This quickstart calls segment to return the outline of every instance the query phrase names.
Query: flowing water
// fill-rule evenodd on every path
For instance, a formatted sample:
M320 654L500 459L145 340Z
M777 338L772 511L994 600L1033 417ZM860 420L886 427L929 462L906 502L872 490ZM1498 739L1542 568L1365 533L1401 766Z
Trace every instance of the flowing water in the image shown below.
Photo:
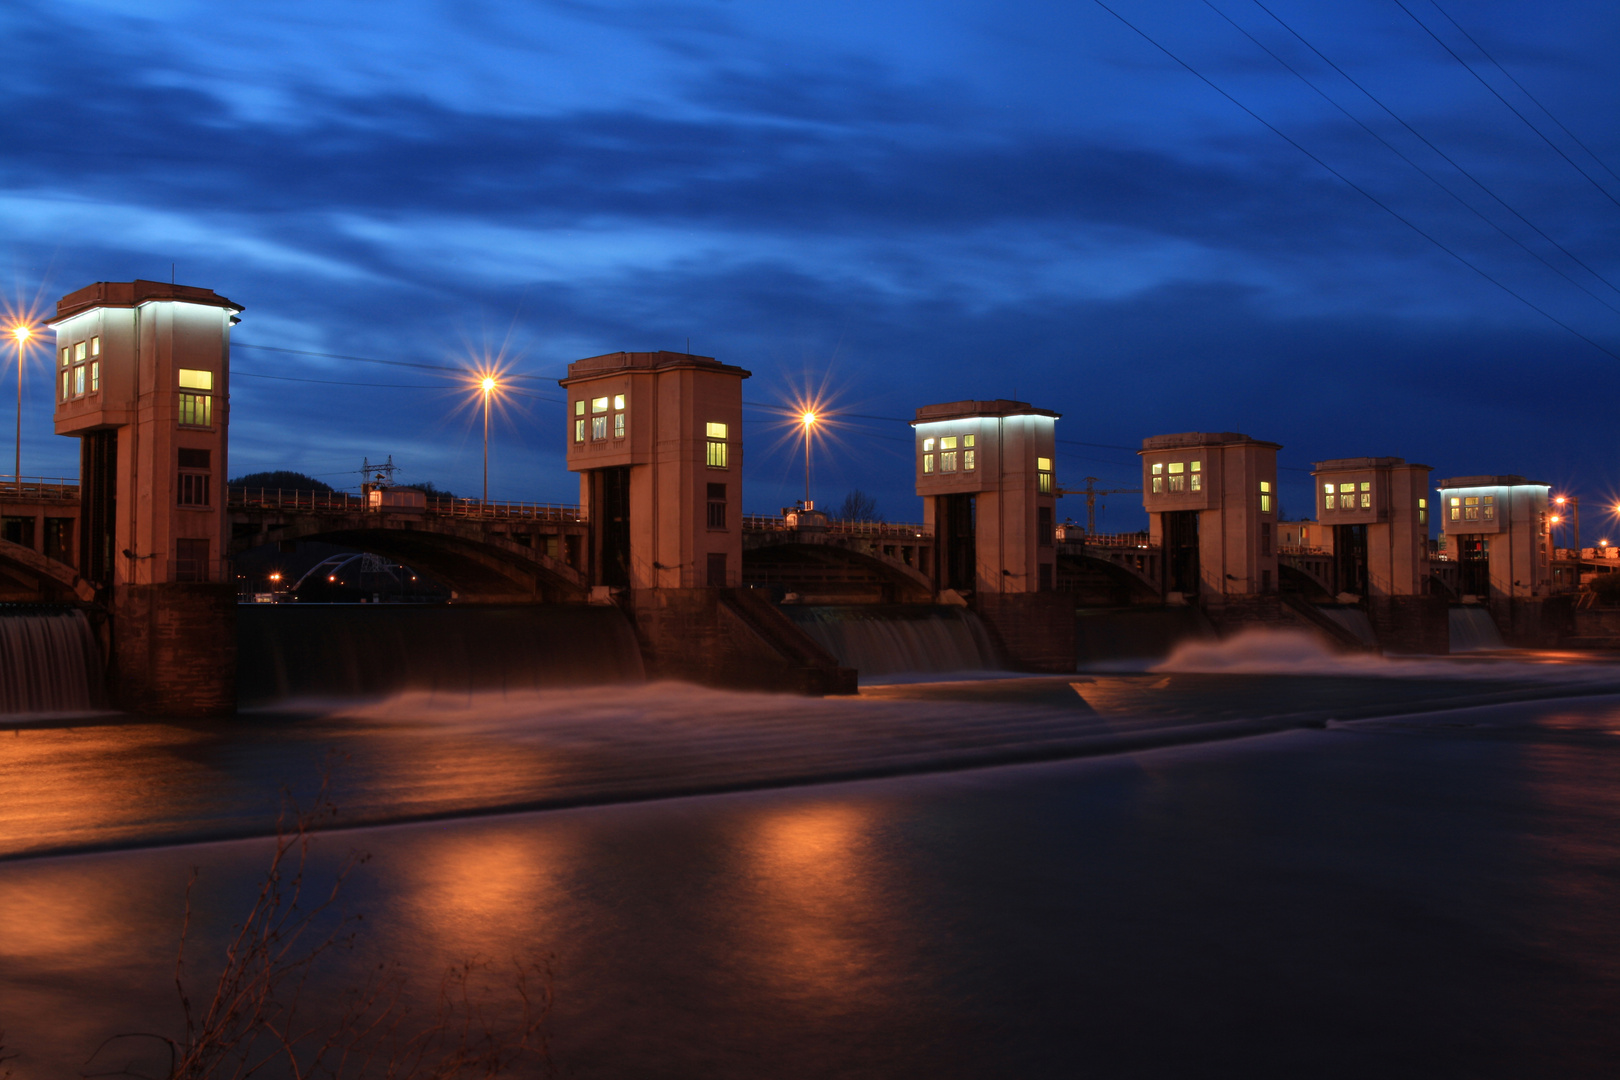
M100 647L83 612L75 609L29 608L0 612L0 715L78 713L102 706L102 665Z
M451 605L242 605L238 610L238 696L244 706L304 697L353 697L416 689L451 693L638 681L644 676L639 649L628 621L615 607L572 605L456 606Z
M781 610L843 665L858 669L863 680L916 674L968 673L1003 669L991 639L977 615L962 607L934 605L785 605Z
M1449 609L1450 650L1454 653L1503 650L1506 646L1495 623L1488 610L1479 606L1454 606Z

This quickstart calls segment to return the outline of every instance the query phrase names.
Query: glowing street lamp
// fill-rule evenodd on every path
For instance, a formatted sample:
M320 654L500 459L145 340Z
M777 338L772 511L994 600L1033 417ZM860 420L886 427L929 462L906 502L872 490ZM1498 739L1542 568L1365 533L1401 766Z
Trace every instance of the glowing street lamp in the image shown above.
M24 322L13 327L12 332L17 347L17 387L16 432L14 470L14 480L19 496L22 489L20 470L20 456L23 384L23 368L25 347L33 332L32 328Z
M817 417L814 411L806 410L801 416L805 442L805 480L806 486L805 507L808 511L812 506L810 495L810 477L811 439L814 426L817 421Z
M488 478L490 415L490 399L498 384L494 377L486 375L481 380L479 384L483 397L483 503L487 509L488 500Z

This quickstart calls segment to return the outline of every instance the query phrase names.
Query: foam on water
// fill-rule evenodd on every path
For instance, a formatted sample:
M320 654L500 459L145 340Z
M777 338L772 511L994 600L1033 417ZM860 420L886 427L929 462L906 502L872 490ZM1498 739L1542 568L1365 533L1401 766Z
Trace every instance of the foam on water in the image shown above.
M1620 667L1566 654L1526 654L1510 659L1501 658L1424 656L1407 658L1335 651L1314 634L1289 629L1250 629L1219 641L1190 641L1180 644L1166 660L1145 669L1154 672L1224 674L1286 674L1387 678L1446 678L1579 681L1602 681L1620 678Z

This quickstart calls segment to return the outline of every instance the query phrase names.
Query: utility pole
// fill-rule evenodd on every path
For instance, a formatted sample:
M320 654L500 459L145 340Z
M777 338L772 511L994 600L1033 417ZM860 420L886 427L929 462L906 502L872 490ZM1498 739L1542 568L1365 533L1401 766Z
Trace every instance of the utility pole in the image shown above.
M1071 490L1059 488L1056 493L1060 497L1070 495L1084 495L1086 500L1087 518L1086 535L1095 535L1095 515L1096 501L1098 497L1117 493L1140 494L1142 489L1099 489L1094 486L1100 482L1100 478L1089 476L1083 478L1086 485L1084 489Z

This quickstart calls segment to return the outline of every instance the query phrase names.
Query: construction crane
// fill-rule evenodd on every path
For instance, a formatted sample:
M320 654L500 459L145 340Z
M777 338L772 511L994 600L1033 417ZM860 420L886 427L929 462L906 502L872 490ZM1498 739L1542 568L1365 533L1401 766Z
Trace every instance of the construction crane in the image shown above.
M1099 489L1094 486L1100 482L1100 478L1089 476L1084 478L1086 485L1084 489L1057 489L1058 497L1073 495L1084 495L1086 501L1087 535L1095 535L1095 517L1096 499L1101 496L1119 493L1140 494L1142 489Z

